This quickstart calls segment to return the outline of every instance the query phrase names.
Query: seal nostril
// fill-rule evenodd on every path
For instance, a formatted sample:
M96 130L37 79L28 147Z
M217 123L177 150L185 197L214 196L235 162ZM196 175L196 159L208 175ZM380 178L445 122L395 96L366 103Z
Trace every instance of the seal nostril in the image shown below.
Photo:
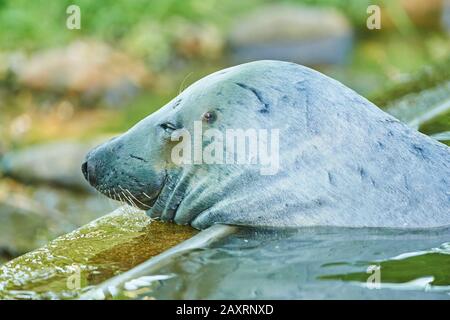
M81 167L82 172L86 180L88 179L87 168L87 162L84 162Z
M93 186L94 186L98 183L97 182L95 174L95 168L93 167L91 162L90 162L87 161L83 163L81 167L82 172L86 180Z

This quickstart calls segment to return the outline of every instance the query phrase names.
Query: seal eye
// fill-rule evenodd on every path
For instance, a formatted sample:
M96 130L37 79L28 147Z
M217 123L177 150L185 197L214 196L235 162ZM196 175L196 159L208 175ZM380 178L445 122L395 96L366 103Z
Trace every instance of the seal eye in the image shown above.
M208 123L213 123L216 119L216 114L214 112L208 111L209 112L205 112L202 116L202 120Z
M177 128L172 124L168 122L166 123L164 123L160 124L160 127L164 129L167 132L171 132L177 130Z

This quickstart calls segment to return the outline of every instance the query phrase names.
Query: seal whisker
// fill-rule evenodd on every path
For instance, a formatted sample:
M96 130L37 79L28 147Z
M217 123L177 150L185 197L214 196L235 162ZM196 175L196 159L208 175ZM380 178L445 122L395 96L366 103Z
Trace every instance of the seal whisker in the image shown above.
M152 208L151 207L143 203L138 199L127 189L126 190L130 195L133 199L134 199L139 203L148 208Z
M124 206L125 211L126 213L130 213L129 203L124 200L123 199L122 197L123 193L121 193L120 192L119 197L121 200Z
M129 203L125 200L124 201L122 197L123 195L125 199L128 199L124 196L126 195L122 192L119 195L119 199L120 197L121 201L125 206L125 211L128 213L132 213L131 207L132 208Z
M121 194L118 194L118 196L120 200L121 203L124 204L129 204L127 202L122 199Z
M186 81L193 73L194 72L189 72L191 73L187 74L181 83L179 89L178 96L183 90L184 92L184 88L183 87Z
M133 204L133 206L138 207L140 206L136 205L136 202L140 203L142 205L147 208L151 208L151 207L143 203L138 199L127 189L122 188L120 184L119 187L123 192L122 193L127 200ZM127 192L130 196L126 196L125 193ZM131 200L134 199L135 201Z
M107 189L106 191L107 191L109 196L108 200L109 206L110 204L111 209L114 209L114 201L116 201L116 197L115 194L111 194L111 189Z
M115 192L112 194L112 199L115 201L117 201L117 196Z
M134 202L125 194L125 189L122 188L121 185L118 185L121 190L122 190L121 195L123 195L123 196L127 202L127 204L132 204L130 205L136 206Z
M108 198L108 202L111 209L115 208L114 207L113 202L111 202L115 200L114 199L112 195L111 194L111 190L109 189L105 190L107 191L109 197Z
M116 197L117 193L115 189L116 188L111 189L113 190L114 198L116 201Z
M151 200L154 200L144 192L141 193L146 197Z
M135 203L131 200L133 199L131 199L123 192L121 192L121 194L124 198L127 204L132 204L130 205L135 206Z
M122 193L125 198L129 201L129 204L130 202L132 206L136 208L139 208L139 206L137 206L135 202L128 196L125 195L125 193Z

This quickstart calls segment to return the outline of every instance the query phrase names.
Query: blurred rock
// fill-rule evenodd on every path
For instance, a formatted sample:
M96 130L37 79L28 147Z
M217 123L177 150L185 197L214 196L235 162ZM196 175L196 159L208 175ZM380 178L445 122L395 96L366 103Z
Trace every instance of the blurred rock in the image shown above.
M36 53L29 58L16 65L12 69L20 85L39 91L50 92L79 97L82 103L93 103L102 102L114 106L120 105L135 95L139 89L149 84L151 76L143 64L116 50L103 43L92 41L77 41L65 47L46 50Z
M81 166L85 156L93 146L97 144L96 142L87 143L83 143L71 141L61 141L33 146L22 150L12 151L4 155L0 160L0 172L4 175L26 183L40 183L65 187L84 191L93 192L94 190L85 180L81 171Z
M213 61L223 56L225 44L225 40L223 35L214 23L202 22L193 22L179 16L175 16L168 19L164 22L148 21L138 24L129 31L126 37L122 39L122 45L127 51L140 58L150 65L152 70L162 71L167 70L173 71L178 65L190 60ZM158 81L154 86L160 86L160 74L158 74Z
M444 0L443 7L442 19L441 19L443 27L448 34L450 34L450 0Z
M382 30L390 31L394 28L399 28L405 30L412 26L424 28L433 28L435 29L440 27L443 8L443 2L447 0L402 0L398 1L385 2L380 4L381 10L381 18Z
M71 229L62 229L60 225L63 222L61 214L54 210L50 210L41 205L37 202L24 196L15 195L0 193L0 254L5 258L10 258L29 251L43 245L50 240L61 234Z
M121 39L121 46L125 48L130 53L144 60L146 64L150 66L154 70L160 70L166 67L169 63L171 59L171 53L172 49L168 35L169 30L156 21L146 21L138 24L127 32L127 36Z
M60 235L69 232L117 207L119 204L100 195L81 194L73 193L67 190L43 186L38 187L21 185L11 180L3 179L0 183L0 260L8 260L41 246Z
M6 260L34 249L62 234L67 233L117 207L117 203L101 195L88 185L81 173L81 165L87 152L102 139L84 143L71 141L62 141L38 145L20 150L8 152L0 159L0 175L4 176L0 181L0 260ZM76 190L86 192L72 192Z
M400 0L401 4L405 11L408 15L411 20L415 25L423 27L434 27L439 26L439 18L441 15L442 10L443 0L425 0L427 1L419 0Z
M339 64L344 63L352 47L353 39L353 33L349 23L345 17L334 9L315 8L276 4L266 6L238 19L230 32L229 39L234 60L241 62L260 59L271 59L286 60L308 65Z
M196 24L183 21L179 21L173 26L174 34L174 46L177 53L184 58L191 59L214 60L219 58L222 56L225 44L223 37L216 26L211 24Z
M0 81L4 82L11 74L16 74L21 67L26 61L26 55L22 51L18 51L10 53L0 52Z

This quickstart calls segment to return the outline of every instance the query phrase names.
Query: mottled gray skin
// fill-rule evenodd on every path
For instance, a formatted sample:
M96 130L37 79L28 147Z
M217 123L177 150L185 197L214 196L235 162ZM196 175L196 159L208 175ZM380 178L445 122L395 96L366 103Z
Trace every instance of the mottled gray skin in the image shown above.
M216 223L262 226L301 226L324 225L355 227L394 227L411 228L450 225L450 151L448 147L410 128L340 83L318 72L296 64L277 61L257 61L219 71L196 82L158 111L140 122L124 134L94 149L87 157L88 172L95 177L90 181L98 190L109 196L123 192L151 216L202 229ZM280 128L280 169L276 175L260 175L258 166L223 165L200 165L176 166L171 162L170 151L174 143L170 141L170 130L161 125L168 122L192 132L194 120L201 120L206 111L216 112L217 118L213 123L204 122L204 129L213 127L223 131L227 128Z

